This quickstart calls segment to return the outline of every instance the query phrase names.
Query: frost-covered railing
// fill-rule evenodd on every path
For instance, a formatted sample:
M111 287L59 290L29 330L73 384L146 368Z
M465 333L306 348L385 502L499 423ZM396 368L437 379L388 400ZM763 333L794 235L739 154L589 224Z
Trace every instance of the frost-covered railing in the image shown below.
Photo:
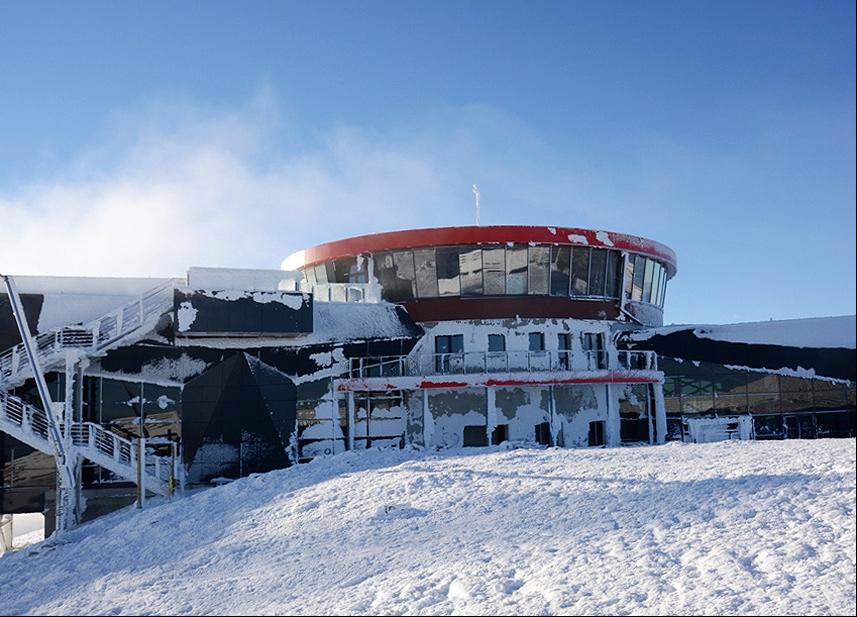
M406 356L392 356L368 358L351 358L348 377L444 375L464 374L588 370L657 370L657 357L654 351L578 351L562 350L524 351L483 351L431 354L425 354L414 357Z
M369 283L324 283L308 284L304 281L301 287L303 291L312 293L314 301L328 302L371 303L381 303L381 285Z
M95 320L82 325L71 325L53 329L37 335L35 339L37 353L43 369L49 368L53 363L62 361L66 350L73 349L79 350L86 354L97 354L112 346L122 338L138 330L173 304L173 284L169 281L154 288L132 301ZM25 378L31 374L31 368L23 343L0 354L0 383L11 382Z
M70 425L70 437L72 443L84 457L125 479L136 483L137 463L139 445L137 441L125 438L96 423L83 422ZM48 437L48 419L44 411L4 392L0 392L0 430L47 454L54 455L54 449ZM165 495L169 493L180 470L175 453L172 457L157 456L148 451L145 457L146 487L153 492ZM62 424L59 431L64 439L67 434Z

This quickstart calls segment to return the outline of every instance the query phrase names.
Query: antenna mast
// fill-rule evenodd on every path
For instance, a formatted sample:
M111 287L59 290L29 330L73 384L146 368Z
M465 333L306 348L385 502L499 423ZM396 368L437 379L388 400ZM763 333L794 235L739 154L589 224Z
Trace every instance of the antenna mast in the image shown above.
M472 185L472 190L475 196L476 218L476 225L479 226L480 224L480 192L478 186L475 184Z

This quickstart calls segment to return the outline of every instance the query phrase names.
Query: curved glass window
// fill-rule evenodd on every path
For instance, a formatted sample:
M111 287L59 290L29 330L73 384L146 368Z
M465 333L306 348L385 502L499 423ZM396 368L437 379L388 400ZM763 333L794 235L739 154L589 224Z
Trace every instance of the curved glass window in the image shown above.
M617 251L607 251L607 272L606 279L605 296L618 299L620 291L621 262L621 253Z
M487 248L482 250L483 274L483 287L485 295L506 295L506 265L505 248L501 247L499 248Z
M409 251L395 251L397 252L381 253L374 256L374 273L384 292L384 297L388 300L395 302L413 300L415 296L416 286L414 260L413 253Z
M530 246L528 249L528 293L531 295L547 295L549 288L549 279L550 247L544 246Z
M572 266L571 295L589 295L589 273L590 249L582 247L574 247L572 251Z
M642 302L650 302L651 297L652 283L654 271L654 260L646 259L645 271L643 287Z
M645 271L645 263L646 259L640 255L635 255L634 258L635 263L634 268L633 284L631 298L634 301L641 301L642 297Z
M660 262L643 256L610 249L556 245L512 245L455 246L379 252L371 256L375 277L382 287L384 299L394 302L404 302L441 296L479 296L532 295L580 298L618 298L623 288L627 300L663 306L668 271ZM369 273L367 256L361 255L356 257L343 258L305 268L304 275L309 284L342 284L367 282Z
M465 296L470 295L483 295L483 253L480 247L467 247L460 250L459 257L459 266L461 286L461 295Z
M522 295L527 293L527 276L528 272L527 261L527 247L515 247L506 250L506 282L507 294L512 295Z
M569 292L570 268L570 247L566 246L553 246L551 249L551 262L550 273L551 277L550 286L550 293L554 296L567 296Z
M607 255L608 251L602 249L592 248L590 258L590 264L589 295L598 296L605 296L605 292L607 261Z
M435 258L435 248L429 249L417 249L413 251L414 256L416 280L417 294L419 298L438 297L438 289L437 272Z
M438 296L455 296L460 295L461 291L460 279L459 250L457 247L444 247L436 249L437 278L438 290Z

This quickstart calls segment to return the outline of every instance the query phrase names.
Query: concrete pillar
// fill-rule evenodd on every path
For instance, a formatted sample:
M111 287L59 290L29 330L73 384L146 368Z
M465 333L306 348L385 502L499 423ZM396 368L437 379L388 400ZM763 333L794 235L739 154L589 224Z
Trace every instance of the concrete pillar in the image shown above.
M665 444L667 428L666 422L665 407L662 384L653 384L654 396L654 402L656 437L655 444Z
M606 384L607 414L607 418L605 424L605 445L609 447L617 447L621 445L621 425L618 400L618 388L622 387L614 384Z
M486 387L486 429L487 437L486 441L489 446L492 445L492 439L496 424L496 391L494 387Z

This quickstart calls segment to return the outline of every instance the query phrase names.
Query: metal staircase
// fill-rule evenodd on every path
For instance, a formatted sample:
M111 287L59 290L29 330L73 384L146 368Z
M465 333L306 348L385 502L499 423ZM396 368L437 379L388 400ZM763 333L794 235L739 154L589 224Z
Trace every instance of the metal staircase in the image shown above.
M75 368L82 360L102 355L119 346L132 344L152 331L160 318L173 305L173 282L169 281L151 289L134 300L88 323L55 328L32 337L20 298L11 276L3 276L22 342L0 355L0 430L44 453L54 457L57 467L56 529L59 534L80 521L80 462L87 459L138 486L138 506L142 505L147 490L162 495L170 495L177 485L183 485L182 469L174 446L171 457L155 456L145 446L145 439L127 439L96 423L73 421L72 404L74 387L80 388L80 378L73 378ZM66 371L66 402L54 402L45 381L45 372L59 368ZM9 391L33 377L43 405L41 409L11 395Z
M156 324L160 316L173 305L173 285L170 281L153 288L134 300L86 324L65 326L49 330L34 337L36 352L42 370L48 371L64 363L68 352L75 352L87 357L99 356L116 347L133 342L148 333ZM0 354L0 390L8 390L20 385L34 374L23 342Z
M75 448L77 454L129 481L137 482L137 458L139 449L134 441L122 437L98 424L88 422L70 423L70 433L66 433L65 425L60 424L60 436ZM0 430L44 453L54 457L57 453L49 434L49 419L44 411L13 396L0 391ZM173 458L146 453L145 458L145 488L157 494L165 496L169 495L175 486L177 470L173 468ZM61 407L63 403L54 403Z

